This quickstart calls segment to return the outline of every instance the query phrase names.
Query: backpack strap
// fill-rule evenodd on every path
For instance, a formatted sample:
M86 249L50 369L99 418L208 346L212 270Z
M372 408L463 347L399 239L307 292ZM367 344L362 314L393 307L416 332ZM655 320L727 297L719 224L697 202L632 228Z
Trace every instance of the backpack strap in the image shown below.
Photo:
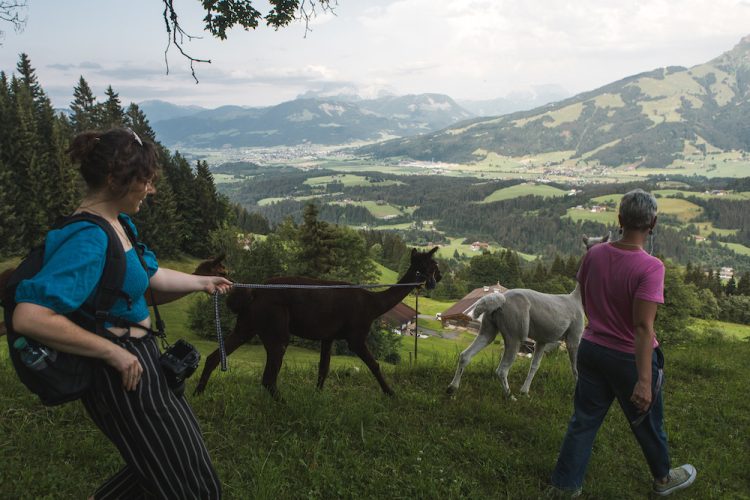
M59 228L75 222L84 221L97 225L107 234L108 242L104 268L95 294L70 316L75 322L92 331L111 340L125 340L129 337L129 327L137 327L152 333L157 333L152 330L132 321L111 314L111 309L118 298L124 299L130 308L132 304L132 298L122 290L126 271L126 261L125 252L119 237L110 223L100 216L86 212L81 212L61 220L54 228ZM128 329L127 333L121 337L117 337L105 328L105 323ZM129 226L120 218L120 222L126 230L129 237L132 233ZM131 237L131 243L138 249L136 242ZM141 258L141 262L145 270L145 264Z
M138 239L131 225L126 222L121 215L118 219L135 250L143 269L147 271L147 264L146 264L143 256L144 252L144 248ZM166 337L165 330L165 324L161 317L155 300L154 299L154 293L152 288L148 288L151 296L151 301L154 312L157 328L155 332L149 328L148 330L165 341Z

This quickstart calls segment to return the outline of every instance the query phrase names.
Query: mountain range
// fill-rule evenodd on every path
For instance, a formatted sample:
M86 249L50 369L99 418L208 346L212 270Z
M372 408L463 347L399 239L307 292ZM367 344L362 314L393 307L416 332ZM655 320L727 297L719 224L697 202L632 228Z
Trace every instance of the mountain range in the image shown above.
M557 151L572 151L572 158L596 161L603 165L657 167L670 165L675 160L689 155L728 150L750 150L750 36L746 36L731 50L708 62L690 68L671 66L631 76L597 89L528 111L517 112L493 118L474 118L438 131L414 137L401 138L359 148L358 152L379 157L398 157L463 163L480 160L491 153L513 157Z
M159 101L149 101L139 104L149 118L158 137L166 146L215 147L263 147L283 145L296 145L306 143L326 145L346 144L358 141L373 141L432 132L474 116L448 96L437 94L422 94L402 96L389 96L366 100L327 98L300 98L269 107L251 108L236 106L225 106L214 109L187 109Z

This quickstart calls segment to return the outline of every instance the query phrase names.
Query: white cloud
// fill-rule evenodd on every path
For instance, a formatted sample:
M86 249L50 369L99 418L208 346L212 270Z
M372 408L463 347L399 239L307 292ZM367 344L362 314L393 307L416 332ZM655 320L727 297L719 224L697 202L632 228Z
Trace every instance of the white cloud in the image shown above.
M193 99L195 104L274 104L309 91L330 92L337 88L357 88L363 96L372 97L384 92L399 94L433 92L450 94L453 98L487 99L544 84L558 84L574 92L588 90L632 74L667 65L692 65L705 62L729 49L750 31L750 0L578 0L569 3L558 0L378 0L340 2L335 15L325 12L313 20L307 38L301 23L276 31L261 26L255 31L233 30L223 43L206 36L185 46L193 56L212 58L213 64L196 64L199 85L193 84L188 62L173 49L169 54L169 76L163 60L165 41L161 13L151 0L129 0L129 5L88 0L69 0L66 4L50 3L44 7L32 2L27 29L19 35L7 33L0 54L0 68L12 73L19 51L27 52L38 69L42 84L71 89L56 101L68 102L80 73L97 89L112 83L115 90L126 89L134 97L164 93L170 100ZM105 26L91 25L81 13L96 8L119 21ZM186 3L185 19L194 19L189 32L200 35L200 5L196 2ZM65 13L66 23L58 22Z

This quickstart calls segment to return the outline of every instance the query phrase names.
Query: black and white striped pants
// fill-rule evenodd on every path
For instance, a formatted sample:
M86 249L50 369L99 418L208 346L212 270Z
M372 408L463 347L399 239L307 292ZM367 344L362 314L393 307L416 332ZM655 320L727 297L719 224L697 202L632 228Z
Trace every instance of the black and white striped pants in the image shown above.
M221 495L221 486L208 454L199 426L191 409L183 396L176 397L170 389L158 363L160 354L155 338L150 335L141 339L133 339L122 344L129 352L138 357L143 368L142 378L135 391L125 391L122 387L121 375L103 362L97 370L94 386L82 399L85 408L97 426L116 446L126 463L125 467L100 486L93 495L97 499L134 499L147 498L176 499L218 499Z

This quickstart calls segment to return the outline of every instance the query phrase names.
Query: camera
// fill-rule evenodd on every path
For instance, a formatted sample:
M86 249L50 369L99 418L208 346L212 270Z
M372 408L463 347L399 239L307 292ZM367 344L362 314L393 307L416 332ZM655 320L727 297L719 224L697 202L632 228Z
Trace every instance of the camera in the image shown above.
M181 339L174 344L166 349L162 354L160 358L160 364L169 386L177 396L181 396L184 391L184 381L193 374L197 368L201 357L199 351L189 343Z

